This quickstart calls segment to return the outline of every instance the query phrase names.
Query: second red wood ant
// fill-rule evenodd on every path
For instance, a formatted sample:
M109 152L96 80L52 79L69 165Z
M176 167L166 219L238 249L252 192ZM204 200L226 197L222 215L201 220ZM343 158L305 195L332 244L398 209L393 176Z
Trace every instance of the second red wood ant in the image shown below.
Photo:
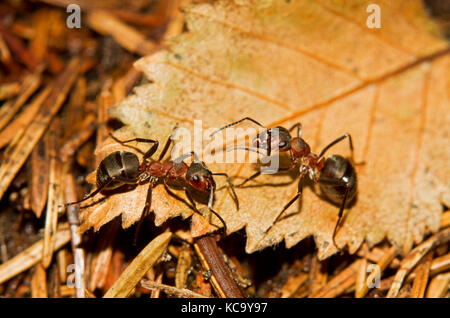
M122 141L111 134L109 135L117 142L124 145L134 141L154 144L145 153L137 148L131 147L143 155L143 161L139 164L139 159L135 153L123 151L117 151L110 154L103 159L99 165L96 172L96 189L81 200L65 204L66 206L83 202L101 192L108 190L115 190L121 188L126 185L138 185L148 182L150 183L141 217L141 222L150 210L152 194L152 190L161 180L169 194L180 200L185 201L168 189L175 183L183 189L192 206L189 206L197 213L204 216L197 208L190 192L193 188L209 195L208 204L208 209L222 222L226 233L226 224L222 217L213 209L214 197L216 186L213 176L225 176L233 195L237 209L239 209L239 203L230 178L226 173L212 173L194 152L182 155L174 160L162 161L170 146L171 142L171 138L169 137L157 161L149 161L150 157L157 151L159 144L157 140L138 138ZM194 161L189 165L184 162L185 159L194 156Z
M340 205L337 222L334 228L332 237L333 241L336 246L335 238L338 227L341 221L346 203L351 201L355 198L357 190L357 176L354 168L352 164L353 160L353 142L350 134L346 133L333 141L323 148L319 155L313 153L305 140L301 137L302 133L302 127L300 123L296 123L289 130L280 126L273 128L267 128L252 118L247 117L229 124L217 130L209 135L211 136L222 130L240 123L247 120L265 129L253 139L253 146L258 149L265 149L269 157L273 148L281 152L289 152L291 165L286 168L279 168L278 171L288 171L299 165L299 170L300 174L298 184L298 189L296 194L284 207L279 213L273 223L266 231L267 233L281 217L284 211L288 209L302 194L303 186L303 179L308 175L313 182L318 183L324 196L334 203ZM339 155L332 155L327 158L324 157L325 151L348 137L351 154L351 161ZM240 187L249 181L259 176L263 172L260 170L235 187ZM291 133L295 128L297 131L297 136L292 138ZM232 149L242 149L253 151L251 148L245 148L235 147Z

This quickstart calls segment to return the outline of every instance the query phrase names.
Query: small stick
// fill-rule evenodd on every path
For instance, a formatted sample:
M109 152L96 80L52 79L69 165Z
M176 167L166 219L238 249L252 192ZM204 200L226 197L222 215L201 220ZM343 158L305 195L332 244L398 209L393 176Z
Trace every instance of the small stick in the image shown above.
M447 254L439 257L438 257L432 260L430 269L430 273L431 275L435 275L444 271L446 271L450 269L450 253Z
M42 260L42 264L44 268L48 268L52 260L53 255L53 251L52 247L54 243L54 236L56 233L58 222L58 213L61 197L61 164L59 160L59 137L60 123L59 118L55 118L50 128L50 158L49 179L49 183L47 199L47 204L44 235L44 244Z
M364 286L366 283L366 277L367 265L368 263L366 258L363 258L360 264L357 275L355 283L355 298L358 297L359 294L361 294L364 288Z
M0 265L0 284L10 279L20 273L28 269L37 263L42 259L42 255L43 245L44 240L42 239L31 246L19 254ZM55 251L59 249L70 241L70 232L67 224L65 224L60 226L60 228L55 236L55 243L53 247Z
M122 101L131 90L136 83L142 76L143 73L139 70L137 70L133 65L127 72L127 73L115 81L112 87L112 92L114 99L115 103Z
M450 269L450 253L436 258L431 261L430 270L430 276L434 276ZM416 276L416 273L417 272L413 271L406 277L405 282L410 282L414 280Z
M105 294L103 298L124 298L128 296L146 273L155 263L160 257L166 249L172 235L170 232L165 232L154 239L145 247L127 267L116 281Z
M428 283L430 272L430 268L433 255L433 251L430 251L424 259L422 263L417 266L416 271L416 276L413 282L410 298L424 298L426 288Z
M359 259L348 266L327 283L325 286L316 292L309 295L308 298L331 298L339 296L341 294L354 285L356 281L356 277L361 260Z
M291 298L303 285L307 280L308 278L308 274L304 273L299 273L289 277L284 285L280 288L279 295L277 298Z
M20 109L23 105L28 99L39 87L41 83L42 79L41 74L44 68L40 68L34 73L29 75L24 78L22 84L18 93L16 94L18 95L13 102L3 105L0 109L0 130L2 130Z
M166 13L168 5L171 1L158 1L156 9L149 12L142 13L121 9L117 9L117 3L104 1L99 2L95 1L81 0L76 1L72 0L38 0L40 1L55 6L61 7L65 9L69 4L76 3L81 6L84 12L89 12L101 9L127 22L152 28L160 26L167 21L167 13Z
M34 148L31 155L31 160L30 179L29 183L31 190L31 206L36 217L40 218L47 202L50 169L49 165L50 159L50 131L47 131L43 137Z
M396 256L397 256L398 252L396 248L397 247L392 246L384 255L381 260L377 263L376 268L379 270L375 270L370 273L360 291L356 293L356 297L358 298L362 298L363 297L368 293L370 284L379 276L378 278L380 278L383 272Z
M95 10L88 13L87 18L87 22L90 27L97 32L104 35L110 35L123 47L129 51L143 56L151 54L158 46L155 42L146 39L145 35L136 29L126 24L116 17L106 11L100 10Z
M96 127L96 116L92 114L88 114L81 123L77 124L78 131L75 131L73 135L69 136L64 142L64 144L61 149L61 160L64 162L68 161L74 154L78 148L82 145L92 136L95 131Z
M144 280L139 284L144 288L145 288L153 290L160 290L164 292L169 295L180 296L178 297L189 298L208 298L203 295L196 293L185 288L179 288L155 282L153 282L149 280Z
M357 252L357 255L370 261L374 263L378 263L385 255L388 251L387 249L376 247L366 251L360 250L362 251ZM401 265L399 260L395 258L389 265L390 268L397 268Z
M444 298L448 290L450 283L450 273L444 273L446 274L442 274L438 275L432 279L428 287L426 295L427 298Z
M54 264L50 267L50 271L48 275L49 277L49 281L47 291L48 289L48 297L51 298L61 298L61 291L60 287L61 287L60 273L60 268L58 264ZM63 269L66 270L66 268Z
M85 109L87 104L86 100L87 88L86 78L84 76L80 76L77 80L75 84L68 97L67 105L62 111L62 117L64 121L64 128L65 126L63 137L64 140L70 136L77 132L76 127L73 123L78 123L82 121L86 113Z
M32 276L31 281L31 294L32 298L48 298L47 289L47 278L46 271L44 267L41 263L37 263L35 266L35 270Z
M184 13L182 10L182 8L188 5L192 0L175 0L177 1L172 1L172 5L169 9L169 14L170 18L163 38L167 39L179 35L183 30L184 24L185 22Z
M16 96L19 93L20 89L20 83L16 82L11 82L13 83L4 83L0 84L0 100L4 100L9 99Z
M22 137L17 143L14 148L9 150L10 151L5 157L0 167L0 199L1 199L12 181L28 157L32 150L44 133L54 115L58 112L78 74L79 58L74 58L69 63L65 70L55 81L49 96L44 102L35 119L30 125L26 127Z
M85 298L85 258L84 250L80 246L82 238L78 231L79 225L79 206L67 206L67 216L70 227L72 247L75 269L74 273L76 286L76 294L77 298ZM78 200L77 195L75 181L73 175L68 171L72 165L70 163L66 163L63 168L65 178L65 191L64 196L67 201Z
M450 211L447 211L442 214L441 224L441 228L444 228L450 226Z
M156 290L152 290L151 293L150 297L153 298L160 298L160 289L154 289ZM158 274L154 283L159 284L163 283L162 282L163 274L163 272L162 272Z
M394 281L387 295L388 298L392 298L397 296L404 280L406 276L419 261L432 249L439 245L450 241L450 227L435 234L412 250L402 259L401 265L395 276Z
M186 245L181 248L181 252L179 253L175 277L175 286L180 289L184 288L188 277L189 272L191 269L191 265L192 261L189 246Z
M328 277L328 260L320 261L317 256L317 253L315 253L312 259L311 266L310 275L309 280L310 278L309 293L313 293L319 290L326 285Z
M12 143L11 142L15 137L20 129L24 128L30 124L33 120L38 112L40 107L48 96L51 90L51 83L45 89L41 90L37 96L28 104L24 108L22 112L0 132L0 148ZM6 109L10 106L6 105L2 105L2 109Z
M58 271L60 276L59 281L62 282L66 282L67 280L67 269L68 263L66 249L62 249L57 252L56 258L59 269Z
M11 53L1 34L0 35L0 61L7 66L13 68L9 70L14 71L20 72L20 68L12 58Z
M35 30L29 46L29 50L34 59L41 63L44 60L48 50L49 34L51 25L50 10L40 10L34 14L32 18L32 22Z
M450 253L437 258L436 258L431 261L429 277L433 277L437 275L446 275L441 273L446 271L450 269ZM378 290L388 290L391 286L395 278L394 275L381 280L381 286ZM416 271L412 271L405 279L405 283L410 283L415 279L416 275Z
M12 53L12 55L17 57L31 70L35 69L38 65L38 61L35 60L34 56L30 54L30 53L26 48L24 44L20 39L8 32L8 31L0 21L0 33Z
M206 271L210 270L212 274L211 281L214 288L220 297L225 298L244 298L246 297L234 280L230 269L225 263L222 255L218 247L214 238L210 234L196 239L194 247L198 255L203 266Z
M98 106L97 117L98 125L96 139L96 145L98 146L102 144L104 140L108 137L110 132L108 130L107 124L108 116L107 111L110 106L115 102L113 95L111 93L111 89L112 81L108 79L105 82L98 97L96 102ZM96 161L95 165L98 166L103 158L98 157L100 156L95 156L95 161Z

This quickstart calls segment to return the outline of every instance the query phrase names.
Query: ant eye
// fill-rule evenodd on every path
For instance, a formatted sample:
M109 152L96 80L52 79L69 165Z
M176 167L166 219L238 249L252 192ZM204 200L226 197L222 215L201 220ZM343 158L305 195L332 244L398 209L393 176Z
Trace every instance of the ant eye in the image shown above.
M201 180L200 179L197 175L193 175L191 179L192 182L197 183Z
M281 141L279 144L279 148L284 148L286 146L286 142L285 141Z

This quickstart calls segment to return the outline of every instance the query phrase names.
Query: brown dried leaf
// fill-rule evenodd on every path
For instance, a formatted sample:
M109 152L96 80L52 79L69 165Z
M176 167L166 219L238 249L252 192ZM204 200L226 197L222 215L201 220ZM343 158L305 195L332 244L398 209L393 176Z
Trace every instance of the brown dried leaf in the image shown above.
M449 203L450 157L449 138L450 120L448 92L450 60L447 43L440 38L432 21L427 17L421 1L378 1L382 16L382 29L368 29L365 23L369 1L289 1L279 0L267 1L235 0L187 6L185 13L189 31L171 39L166 50L141 59L136 64L153 82L136 88L135 93L109 111L127 125L116 133L117 137L123 139L135 136L157 139L164 143L177 122L184 127L192 129L194 120L203 120L203 129L219 127L248 115L270 127L281 124L287 128L300 121L303 126L303 137L316 152L343 133L350 132L354 138L356 161L366 161L365 165L357 167L358 179L358 197L355 205L348 209L336 239L339 246L348 245L351 253L355 252L365 239L372 246L387 237L392 244L406 252L426 234L439 230L442 202ZM305 188L301 204L294 204L284 215L292 215L277 223L266 236L265 232L287 201L294 196L297 186L296 178L288 174L263 175L237 191L241 207L237 212L229 192L224 189L216 193L216 209L226 221L229 234L246 226L247 238L246 251L250 253L285 240L288 248L312 234L319 249L319 258L324 259L337 251L331 238L339 208L319 198L309 186ZM128 227L140 218L147 186L139 186L134 191L115 195L85 214L85 228L92 226L96 229L121 213L124 227ZM184 204L169 196L162 186L157 186L153 194L152 207L157 225L178 214L187 217L193 213ZM212 171L229 173L237 178L246 178L258 168L251 164L207 164ZM96 152L103 157L113 150L124 149L108 140ZM349 155L348 144L342 142L329 152ZM212 227L192 227L193 235L203 234ZM219 189L225 181L217 179ZM213 224L221 225L213 216Z

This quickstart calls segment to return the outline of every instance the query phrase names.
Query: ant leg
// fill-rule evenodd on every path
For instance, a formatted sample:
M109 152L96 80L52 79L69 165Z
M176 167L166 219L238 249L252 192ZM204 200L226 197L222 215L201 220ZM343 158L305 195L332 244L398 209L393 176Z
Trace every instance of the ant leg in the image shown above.
M257 150L251 148L239 146L235 146L231 148L227 148L227 152L235 150L243 150L255 152L262 155L266 155L261 152Z
M164 185L166 189L166 190L169 194L169 195L173 196L179 200L183 202L188 206L196 213L202 216L202 217L206 217L197 209L196 205L189 192L186 188L184 189L187 197L192 204L191 206L188 202L182 198L181 198L171 191L168 187L167 183L165 182L164 181ZM226 231L226 225L223 219L214 210L210 207L211 198L210 196L208 206L209 210L219 218L219 220L223 223L225 231Z
M121 144L134 149L143 155L143 160L150 158L156 151L160 143L156 140L141 138L135 138L128 140L122 141L120 140L112 134L110 132L109 136L117 142ZM153 144L150 149L146 152L145 153L143 152L139 149L131 146L125 145L125 143L132 142L134 141L148 143L153 143Z
M120 181L127 184L136 184L136 179L128 179L118 176L114 177L113 177L103 185L92 192L85 197L81 200L64 204L63 206L67 206L80 203L85 201L94 196L100 192L106 187L113 182L118 181Z
M150 183L147 193L146 199L144 207L142 211L141 217L137 225L133 242L133 245L136 246L137 241L140 230L141 225L143 221L148 214L150 210L152 197L152 192L153 184Z
M67 206L77 204L85 201L93 197L100 192L107 186L112 182L113 182L113 178L110 179L110 180L100 187L99 187L89 194L82 199L78 201L67 203L62 206Z
M165 188L165 189L169 195L184 203L185 204L191 209L196 212L202 214L195 209L197 208L191 205L191 204L181 197L177 195L177 194L170 190L170 189L167 183L166 184L166 180L165 179L163 183Z
M258 171L249 177L240 184L235 187L239 187L238 188L243 186L244 184L253 179L257 177L262 173L261 170Z
M212 188L211 187L210 194L208 202L208 209L222 222L225 234L227 231L227 229L226 224L223 218L213 209L214 197L214 189Z
M187 197L192 205L194 211L203 217L207 217L205 215L200 212L197 208L195 201L193 200L191 195L187 188L183 189L185 190L186 197Z
M204 216L205 215L201 214L199 210L198 210L195 202L192 198L188 190L186 189L188 188L184 188L186 196L192 205L193 209L194 210L200 214L200 215Z
M177 128L178 126L178 122L173 129L173 130L171 134L168 138L160 155L158 159L158 161L161 161L163 159L169 148L171 143L172 143L172 139L171 138L173 134Z
M240 184L236 186L237 188L241 187L246 183L251 180L257 177L262 174L262 171L260 170L245 180ZM291 166L284 168L278 168L278 171L288 171L292 169L295 165L290 164L292 165Z
M289 130L290 133L294 128L297 128L297 137L301 137L302 133L302 127L301 123L296 123L296 124L292 126Z
M346 133L329 144L320 152L319 157L319 158L323 157L323 156L327 150L338 143L346 138L348 138L349 142L349 145L351 153L351 162L356 165L363 164L365 163L363 162L356 163L354 159L354 149L351 135L348 133Z
M234 186L231 181L231 178L227 175L229 174L223 173L212 173L212 175L225 176L226 178L226 180L231 190L233 195L233 199L236 205L237 210L239 210L239 201L235 191Z
M249 117L246 117L242 119L226 125L220 128L209 135L209 137L213 137L212 136L220 131L221 131L230 127L238 124L246 120L250 121L259 126L263 128L267 129L267 128L255 120Z
M348 195L350 188L348 182L343 181L341 180L329 179L321 178L323 179L319 179L319 183L328 185L341 186L345 186L345 192L340 206L338 215L338 219L334 228L332 237L334 245L340 250L339 246L336 243L335 239L337 232L337 230L342 220L343 214L345 207Z
M337 222L333 231L333 235L332 237L334 245L340 250L339 246L336 243L335 239L337 232L337 230L341 222L348 194L349 190L349 188L346 188L345 194L339 209L338 218Z
M91 207L104 201L105 201L106 197L104 196L101 198L100 198L97 200L93 202L82 206L80 204L79 209L83 209ZM61 204L60 206L62 206Z
M203 217L205 217L197 208L195 203L189 193L185 187L184 191L185 189L185 193L192 205L184 199L178 196L178 195L171 191L168 185L164 179L164 186L169 195L173 196L173 197L187 205L188 207L196 213L202 216Z
M265 232L267 233L276 223L280 218L284 211L288 209L301 195L302 194L303 184L302 179L303 181L303 176L300 176L298 184L298 191L296 195L287 203L283 209L278 215L274 221Z
M166 142L162 151L159 156L158 161L161 161L164 157L168 150L172 141L171 136L169 136Z
M320 153L318 158L323 157L323 156L327 150L338 143L346 138L349 138L349 144L352 156L353 159L353 144L352 139L350 134L346 133L333 141L330 143L325 147L323 149Z

